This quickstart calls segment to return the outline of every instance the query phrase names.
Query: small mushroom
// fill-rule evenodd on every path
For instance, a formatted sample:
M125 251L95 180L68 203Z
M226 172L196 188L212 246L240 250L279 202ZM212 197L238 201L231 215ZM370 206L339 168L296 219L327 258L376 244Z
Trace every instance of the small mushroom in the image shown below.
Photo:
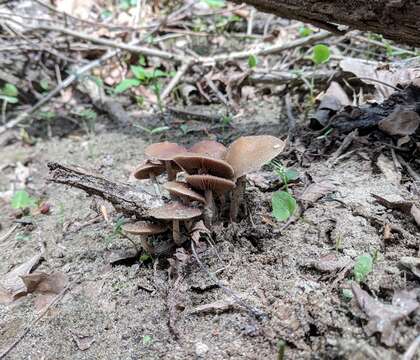
M168 176L169 181L175 180L177 171L172 160L173 160L174 156L188 152L186 148L175 143L167 142L162 142L160 143L155 143L148 146L144 151L145 155L151 158L162 161L164 162Z
M218 159L223 159L227 151L227 148L222 144L216 141L210 140L204 140L199 142L192 146L189 150L190 152L209 156Z
M160 195L159 187L155 177L165 172L165 164L160 161L152 160L148 159L137 167L134 171L133 174L134 177L140 180L151 179L155 187L156 195Z
M177 181L172 181L164 184L165 189L172 195L178 196L178 197L192 201L197 201L203 203L207 202L206 201L204 197L189 187L186 183Z
M147 238L148 236L160 234L166 232L168 229L168 227L162 224L150 223L142 221L138 221L140 222L125 224L122 226L122 230L126 233L135 235L139 235L140 237L141 244L144 250L149 254L155 254L155 250L153 246L150 245Z
M182 244L182 241L180 231L180 221L190 220L199 216L202 214L202 211L199 209L184 205L178 202L173 202L157 208L152 209L149 213L150 216L159 220L172 220L173 227L172 225L173 236L174 242L178 245Z
M213 222L217 215L217 210L214 199L213 192L215 192L219 194L223 194L227 191L232 190L235 186L235 182L228 179L206 174L202 174L200 175L191 175L186 178L186 182L192 186L193 188L205 191L205 196L206 202L204 218L205 222L207 226L211 226Z
M229 147L224 160L230 164L234 170L234 177L236 181L236 186L232 194L231 198L230 217L232 221L236 221L238 214L241 200L242 200L245 190L246 182L246 174L259 170L262 166L274 158L282 152L286 144L281 140L273 136L265 135L261 136L253 136L241 137L232 143Z
M193 153L195 154L185 154L176 156L172 159L190 175L197 174L208 174L213 175L224 178L230 179L234 177L234 170L230 164L223 160L210 157L205 155L199 154Z

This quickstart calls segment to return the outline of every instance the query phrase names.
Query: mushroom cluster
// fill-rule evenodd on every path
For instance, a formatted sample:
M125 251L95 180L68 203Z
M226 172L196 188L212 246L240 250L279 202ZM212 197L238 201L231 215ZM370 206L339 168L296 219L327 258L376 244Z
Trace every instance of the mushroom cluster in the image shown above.
M256 171L283 151L285 143L281 140L271 135L241 137L235 141L227 148L223 144L210 140L200 141L188 149L175 143L166 142L156 143L151 145L145 149L146 160L135 169L134 177L140 180L149 179L153 181L159 194L161 193L156 177L166 172L168 181L163 185L171 200L163 206L151 210L148 215L157 221L152 223L142 221L131 224L126 224L122 229L127 233L141 236L142 247L149 253L156 253L155 249L148 240L152 236L165 233L168 229L172 231L172 241L168 242L173 245L180 245L187 239L187 235L194 226L194 221L203 220L207 227L211 227L214 223L227 220L236 221L240 213L246 185L246 175L251 172Z

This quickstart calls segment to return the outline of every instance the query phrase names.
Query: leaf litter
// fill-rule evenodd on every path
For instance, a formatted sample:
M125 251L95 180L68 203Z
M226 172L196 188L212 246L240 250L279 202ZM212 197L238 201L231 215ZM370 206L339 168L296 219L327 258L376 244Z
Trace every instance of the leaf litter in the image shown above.
M364 311L368 317L368 323L365 329L369 337L375 333L381 333L381 341L388 346L394 346L396 343L400 334L397 327L399 322L414 312L419 306L417 299L417 291L415 290L408 291L404 290L395 291L392 300L392 304L385 304L372 297L365 291L360 288L356 283L352 283L352 290L360 309Z

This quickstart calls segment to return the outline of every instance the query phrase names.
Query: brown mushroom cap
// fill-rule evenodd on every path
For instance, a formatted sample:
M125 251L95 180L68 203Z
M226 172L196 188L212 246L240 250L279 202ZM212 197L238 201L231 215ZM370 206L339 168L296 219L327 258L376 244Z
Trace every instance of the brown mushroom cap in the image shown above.
M135 169L133 173L134 177L140 180L146 179L150 178L151 174L153 176L157 176L165 172L165 165L159 161L155 161L147 160L145 162L141 164Z
M235 179L236 179L246 174L260 169L263 165L271 160L281 153L285 147L285 143L281 140L273 136L265 135L261 136L254 136L240 137L230 145L224 160L230 164L234 168Z
M155 143L148 146L144 151L145 155L151 158L158 159L158 160L167 161L172 160L174 156L187 152L187 149L184 147L175 143L168 142L164 141L166 142Z
M173 160L182 168L189 174L206 173L217 176L225 178L233 178L234 174L234 171L231 165L225 161L220 159L216 159L211 157L199 154L185 154L176 156Z
M204 155L212 157L218 159L223 159L227 151L227 148L222 144L216 141L208 140L204 140L197 143L190 148L190 152Z
M133 223L125 224L122 226L122 230L127 233L138 235L150 235L159 234L164 232L168 229L166 225L161 224L157 224L145 222L143 221Z
M235 186L235 182L227 179L211 175L204 174L202 175L191 175L186 178L187 183L191 185L193 188L201 190L211 190L220 193L233 189Z
M163 206L150 210L149 215L157 219L164 220L188 220L200 216L203 212L199 209L195 208L184 205L178 202L173 202Z
M198 201L202 203L206 202L204 197L189 187L186 183L182 182L175 181L171 181L164 184L165 189L169 191L169 193L178 196L190 199L191 200Z

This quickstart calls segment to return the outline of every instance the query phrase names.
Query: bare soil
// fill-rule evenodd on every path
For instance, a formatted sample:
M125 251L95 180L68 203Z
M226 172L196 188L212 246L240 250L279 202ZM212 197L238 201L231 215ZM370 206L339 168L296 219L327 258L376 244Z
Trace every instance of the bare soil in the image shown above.
M311 265L326 255L353 261L361 254L377 252L377 261L364 286L384 302L389 302L395 290L418 288L418 279L398 267L400 256L418 256L419 229L405 216L385 209L374 201L372 193L393 200L410 198L409 181L399 186L391 184L375 167L363 147L332 167L324 158L301 169L286 158L281 159L315 181L333 183L336 190L310 206L297 221L281 232L282 223L275 222L271 216L271 191L262 191L251 182L246 193L250 215L240 223L214 229L215 248L200 254L201 261L228 287L238 293L245 302L262 310L268 317L256 318L226 295L200 268L194 258L189 259L175 288L168 275L168 263L162 258L154 270L153 263L110 266L110 259L116 251L131 250L131 243L113 234L113 228L102 219L90 225L79 227L98 215L83 192L47 182L47 162L54 160L91 168L113 179L127 181L131 169L142 160L142 149L151 141L159 141L158 137L149 138L135 129L120 129L98 126L96 133L40 140L32 147L18 142L2 146L0 165L13 165L3 169L0 184L1 190L7 190L17 161L27 164L31 173L27 189L36 197L41 197L52 205L51 215L33 215L31 225L21 225L0 247L0 275L37 253L42 242L46 247L45 259L36 270L48 272L59 271L68 275L72 282L67 292L10 352L6 359L276 359L278 352L278 341L286 342L285 359L398 359L420 331L420 311L398 324L399 335L397 346L389 348L381 344L379 336L366 336L366 317L353 300L345 301L341 290L348 287L351 271L322 273ZM227 142L241 134L267 133L277 135L284 133L286 119L278 120L280 109L274 104L262 104L253 115L230 128L213 132L219 140ZM0 306L0 352L8 348L38 314L34 304L35 296L29 295L8 306ZM206 137L203 124L192 123L198 130L186 136L177 128L162 136L187 144ZM8 202L0 202L2 235L12 226L15 216ZM399 227L402 232L384 244L382 227L374 221L375 217ZM208 312L200 311L199 306L215 303L224 305L218 310L211 306ZM291 186L296 195L304 189L303 181Z

